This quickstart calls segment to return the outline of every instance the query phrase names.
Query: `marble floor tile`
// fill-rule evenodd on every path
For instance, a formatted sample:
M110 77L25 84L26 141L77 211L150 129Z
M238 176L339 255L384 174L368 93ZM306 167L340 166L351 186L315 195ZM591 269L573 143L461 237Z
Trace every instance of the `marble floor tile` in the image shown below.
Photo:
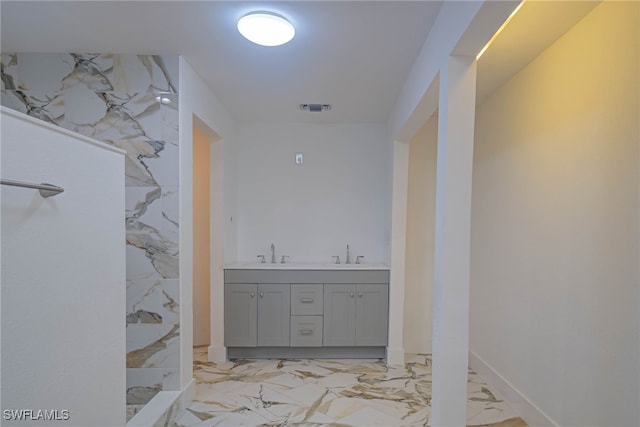
M407 355L405 367L389 367L379 360L298 359L276 360L241 360L219 363L207 362L207 347L194 348L194 376L197 382L195 399L178 416L173 427L257 426L428 426L431 414L431 355ZM468 388L467 425L481 427L527 427L526 423L514 413L501 396L490 388L476 372L469 371Z

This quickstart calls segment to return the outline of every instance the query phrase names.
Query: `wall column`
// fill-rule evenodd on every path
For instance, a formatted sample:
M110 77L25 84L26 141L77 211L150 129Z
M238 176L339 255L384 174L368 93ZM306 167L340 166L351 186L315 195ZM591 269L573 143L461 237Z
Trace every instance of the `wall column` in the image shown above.
M440 71L436 193L436 211L434 289L433 368L432 411L431 426L466 426L467 380L469 340L469 295L471 198L476 82L476 58L451 56Z
M211 207L212 216L211 221L212 234L211 239L211 252L212 256L210 264L211 272L211 310L210 314L211 330L211 343L208 349L208 361L222 362L226 361L227 353L224 344L224 229L224 146L225 142L216 134L213 141L210 161L211 167L211 186L212 190Z
M404 365L403 333L404 307L405 273L406 233L407 209L408 177L409 143L400 141L393 141L393 174L392 207L391 254L391 265L389 299L389 323L387 357L387 363L391 365Z

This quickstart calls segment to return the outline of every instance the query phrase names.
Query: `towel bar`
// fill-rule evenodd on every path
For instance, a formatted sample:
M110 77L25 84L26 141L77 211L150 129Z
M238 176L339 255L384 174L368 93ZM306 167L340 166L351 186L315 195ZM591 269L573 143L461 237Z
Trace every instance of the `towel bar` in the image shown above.
M0 179L0 185L6 185L27 188L35 189L39 190L40 195L45 198L53 196L63 192L64 188L50 184L46 183L36 184L4 179Z

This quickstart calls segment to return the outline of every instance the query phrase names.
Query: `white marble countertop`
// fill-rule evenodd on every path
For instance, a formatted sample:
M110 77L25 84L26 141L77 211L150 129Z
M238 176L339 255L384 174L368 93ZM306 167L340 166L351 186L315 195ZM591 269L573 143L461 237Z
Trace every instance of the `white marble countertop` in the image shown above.
M240 262L235 263L228 263L224 265L224 269L241 269L264 270L389 270L389 266L382 263L342 264L330 263L278 263Z

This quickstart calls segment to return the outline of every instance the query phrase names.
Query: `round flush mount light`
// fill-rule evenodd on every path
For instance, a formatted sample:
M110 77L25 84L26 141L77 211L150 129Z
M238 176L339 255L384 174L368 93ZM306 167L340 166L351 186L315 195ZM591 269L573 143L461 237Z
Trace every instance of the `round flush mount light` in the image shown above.
M242 17L238 22L237 27L239 32L246 38L252 42L264 46L278 46L289 42L295 36L295 29L293 25L283 17L273 13L267 12L253 12Z

